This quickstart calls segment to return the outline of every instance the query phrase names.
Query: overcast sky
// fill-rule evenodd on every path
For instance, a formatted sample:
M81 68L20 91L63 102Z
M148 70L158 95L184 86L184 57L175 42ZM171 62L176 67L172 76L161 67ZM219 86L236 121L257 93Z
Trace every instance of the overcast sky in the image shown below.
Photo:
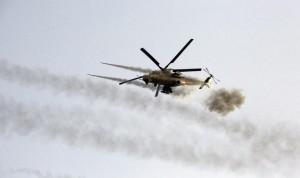
M300 81L299 63L300 53L300 1L294 0L281 1L245 0L218 1L214 0L159 0L130 0L126 1L116 0L61 0L1 0L0 5L0 100L1 109L0 144L0 178L51 177L121 178L146 177L156 178L165 177L219 177L234 178L243 176L251 178L264 177L297 177L300 163L299 99ZM129 79L136 77L138 73L102 65L101 62L158 69L139 49L144 46L164 67L191 38L195 39L171 67L178 68L207 67L221 82L210 89L195 90L188 97L180 98L161 94L155 99L153 91L128 85L120 86L117 83L87 76L88 73ZM210 96L212 91L220 88L241 90L246 102L239 108L225 116L209 112L204 105L205 99ZM203 79L207 77L206 72L196 72L189 75Z

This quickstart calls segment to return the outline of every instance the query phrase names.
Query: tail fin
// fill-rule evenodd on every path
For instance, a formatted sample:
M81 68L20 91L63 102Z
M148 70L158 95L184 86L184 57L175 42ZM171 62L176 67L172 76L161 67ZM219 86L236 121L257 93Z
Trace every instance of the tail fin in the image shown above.
M208 86L206 87L210 88L210 84L206 82L202 84L199 89L201 89L205 86Z

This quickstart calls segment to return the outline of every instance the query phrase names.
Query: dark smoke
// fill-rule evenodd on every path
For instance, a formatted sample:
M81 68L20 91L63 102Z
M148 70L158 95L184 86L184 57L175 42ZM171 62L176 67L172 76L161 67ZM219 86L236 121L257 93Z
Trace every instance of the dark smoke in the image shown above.
M145 73L149 73L153 70L149 69L146 69L138 67L127 66L114 64L105 63L101 63L103 64L112 66L128 70L138 72Z
M205 102L206 105L210 111L216 112L224 116L238 108L244 103L245 99L240 90L235 89L229 90L223 88L218 90L213 91L209 97Z

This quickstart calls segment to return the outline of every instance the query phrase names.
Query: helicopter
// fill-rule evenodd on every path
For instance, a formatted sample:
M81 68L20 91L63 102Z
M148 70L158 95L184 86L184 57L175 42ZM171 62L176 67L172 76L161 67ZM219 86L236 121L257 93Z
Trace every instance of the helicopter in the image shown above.
M216 84L218 80L211 74L207 68L203 69L203 70L210 75L205 79L207 80L202 81L196 78L184 76L182 73L185 72L190 72L201 71L203 68L174 69L168 68L170 64L174 63L177 59L182 53L190 44L194 39L190 39L180 51L176 55L165 67L161 67L158 61L147 51L143 48L140 49L146 56L150 58L153 63L160 69L151 71L153 70L142 69L137 71L144 72L148 73L129 80L125 80L119 83L120 86L126 83L132 82L141 78L147 86L150 82L156 87L155 97L157 97L159 93L161 86L162 88L161 92L165 94L169 94L173 92L172 88L175 87L187 85L200 85L200 90L205 86L210 87L212 79ZM129 67L115 64L103 63L104 64L122 68L131 70L136 71L135 67ZM103 76L88 74L88 75L101 78L107 79L111 79L113 78Z

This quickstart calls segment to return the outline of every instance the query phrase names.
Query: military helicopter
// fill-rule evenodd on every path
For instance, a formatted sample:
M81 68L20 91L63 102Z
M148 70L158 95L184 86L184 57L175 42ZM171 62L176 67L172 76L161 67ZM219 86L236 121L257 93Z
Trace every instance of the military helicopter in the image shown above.
M214 81L219 80L214 78L214 76L209 72L207 68L203 70L206 72L210 75L204 82L198 79L191 77L184 76L183 77L182 72L189 72L200 71L203 69L201 68L175 69L172 69L168 68L170 64L174 63L176 60L182 53L190 44L193 40L194 39L190 39L187 43L176 55L164 68L162 68L157 60L149 53L143 48L140 49L143 53L151 59L151 60L160 70L149 71L149 74L145 74L132 79L123 81L118 84L120 85L140 79L142 79L145 83L147 85L150 83L154 84L155 87L157 87L155 95L155 97L157 97L161 87L162 85L162 89L161 92L167 94L169 94L173 92L172 87L182 86L187 85L200 85L200 89L201 89L205 86L210 87L211 81L214 80ZM104 63L102 64L104 64L127 69L130 67L128 67L114 64ZM88 75L101 78L108 79L110 78L108 77L102 76L89 74ZM144 71L148 71L149 70L142 70ZM134 68L133 66L132 69Z

